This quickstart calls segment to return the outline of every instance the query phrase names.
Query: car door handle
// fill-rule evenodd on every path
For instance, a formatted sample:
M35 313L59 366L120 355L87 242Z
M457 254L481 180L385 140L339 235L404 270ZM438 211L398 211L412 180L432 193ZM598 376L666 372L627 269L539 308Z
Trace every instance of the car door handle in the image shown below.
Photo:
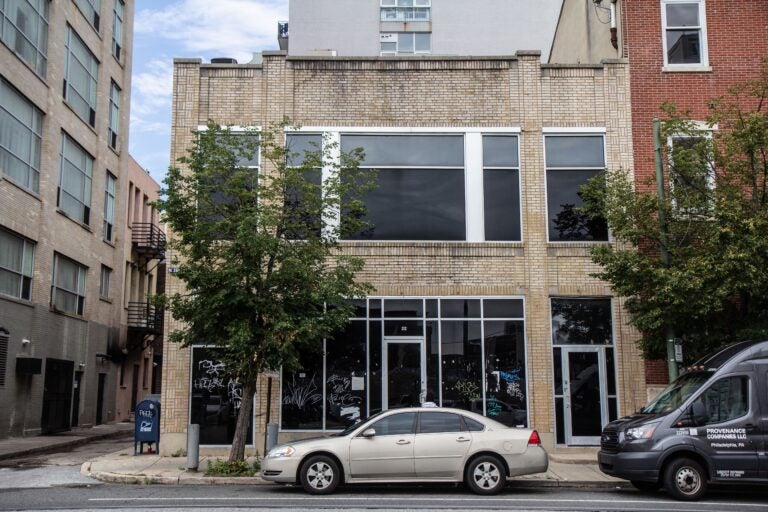
M459 437L455 440L458 442L466 442L470 441L470 438L463 437Z
M396 444L401 445L411 444L410 443L410 441L405 439L401 439L396 442Z

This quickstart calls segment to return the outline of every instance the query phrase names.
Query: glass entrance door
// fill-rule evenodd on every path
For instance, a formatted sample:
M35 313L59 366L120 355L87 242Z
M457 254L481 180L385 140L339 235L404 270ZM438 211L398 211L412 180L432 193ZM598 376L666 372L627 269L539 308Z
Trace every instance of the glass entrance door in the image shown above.
M566 444L571 445L599 445L602 428L608 421L608 408L607 399L605 353L603 348L567 348L563 347L562 352L562 360L563 390L565 409L565 422Z
M385 356L383 380L386 384L382 388L382 401L386 409L419 406L426 392L426 364L423 352L424 348L423 338L391 338L385 340Z

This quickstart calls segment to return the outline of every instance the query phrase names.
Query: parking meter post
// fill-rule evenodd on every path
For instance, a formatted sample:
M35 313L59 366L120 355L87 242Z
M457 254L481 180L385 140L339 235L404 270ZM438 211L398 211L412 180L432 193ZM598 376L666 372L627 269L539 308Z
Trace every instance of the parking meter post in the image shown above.
M190 471L197 471L199 464L199 442L200 424L189 424L187 432L187 462L186 469Z

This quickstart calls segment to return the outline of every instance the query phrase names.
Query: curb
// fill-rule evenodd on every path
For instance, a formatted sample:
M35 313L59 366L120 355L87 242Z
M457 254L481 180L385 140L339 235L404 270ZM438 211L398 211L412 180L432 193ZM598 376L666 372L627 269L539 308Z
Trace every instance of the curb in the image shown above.
M78 447L89 443L95 441L132 435L130 431L117 431L98 434L90 436L78 437L74 436L70 439L66 439L60 442L44 446L29 448L12 452L8 452L0 453L0 460L7 460L20 458L32 455L52 453L62 449Z
M106 483L134 485L273 485L273 482L269 482L257 477L194 477L183 474L176 476L146 475L134 475L100 471L90 472L91 462L86 462L81 467L81 474ZM510 480L510 485L515 488L583 488L604 489L631 488L631 483L624 481L575 481L553 480Z

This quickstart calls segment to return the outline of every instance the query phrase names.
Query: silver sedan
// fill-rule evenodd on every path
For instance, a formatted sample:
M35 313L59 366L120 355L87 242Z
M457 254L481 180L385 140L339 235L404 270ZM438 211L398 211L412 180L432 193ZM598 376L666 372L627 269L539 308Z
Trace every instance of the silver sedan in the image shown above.
M495 494L503 489L508 478L547 471L548 457L535 430L509 427L478 414L462 410L442 408L407 408L384 411L333 436L299 441L277 446L269 451L262 464L262 478L281 483L300 483L307 492L313 494L330 494L342 483L464 482L477 494Z

